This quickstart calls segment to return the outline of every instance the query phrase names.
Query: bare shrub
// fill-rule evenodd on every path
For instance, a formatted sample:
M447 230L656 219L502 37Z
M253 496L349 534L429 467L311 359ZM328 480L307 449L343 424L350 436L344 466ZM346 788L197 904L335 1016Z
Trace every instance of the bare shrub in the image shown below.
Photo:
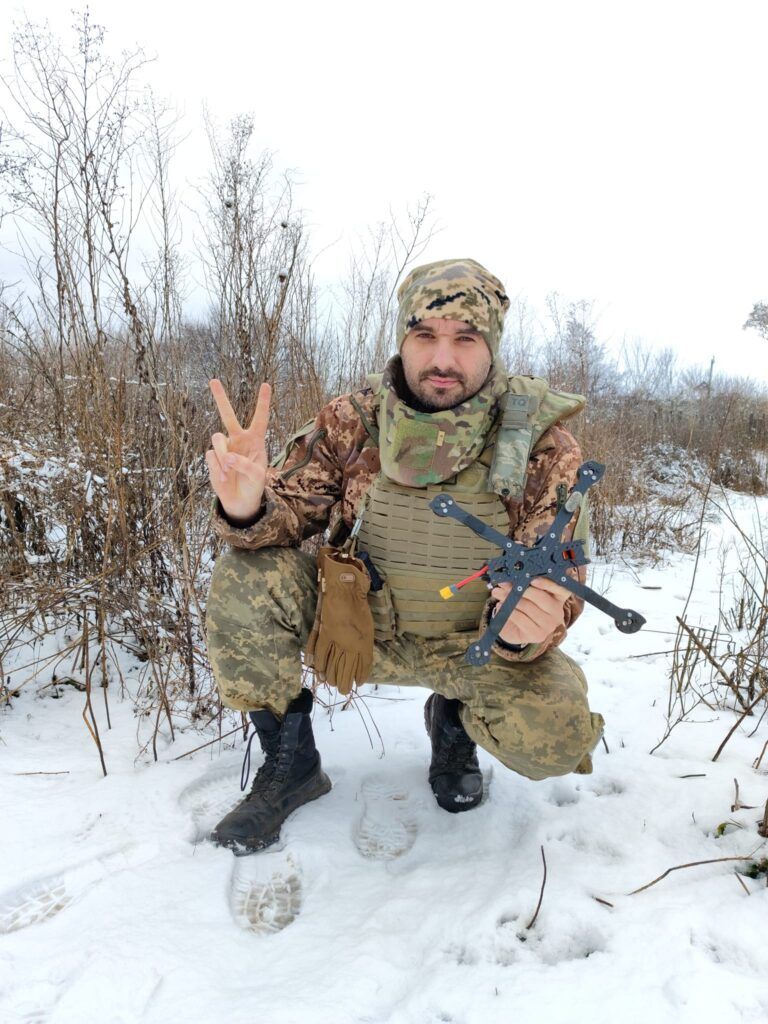
M172 236L172 207L167 179L170 137L161 107L143 102L136 78L143 58L132 54L114 63L104 52L104 33L84 16L78 25L72 56L44 31L26 22L14 37L15 77L6 87L24 126L10 141L7 183L15 216L26 224L25 250L31 286L15 298L3 293L0 321L0 378L9 381L1 416L4 440L0 457L0 615L0 665L9 666L25 638L24 630L40 622L61 635L63 648L72 650L72 636L81 636L80 670L88 677L98 663L106 685L118 663L117 651L106 648L128 640L152 669L139 688L152 703L167 705L168 692L194 697L193 714L203 715L214 700L204 663L201 606L210 547L205 531L210 501L201 453L210 417L202 412L200 391L188 373L178 335L180 302ZM161 244L147 284L129 252L139 210L154 215ZM135 171L142 158L159 172L141 178Z
M675 727L686 720L694 708L704 703L709 709L727 709L737 712L737 717L712 757L716 760L738 727L760 709L760 718L749 734L753 736L768 710L768 559L762 524L757 520L753 538L737 519L729 502L727 492L723 491L719 498L707 493L706 503L736 528L739 569L726 580L725 570L721 568L718 620L711 626L691 625L684 615L678 618L678 631L672 657L666 730L656 749L664 742ZM721 552L722 565L725 566L725 552Z
M337 290L335 298L337 313L332 345L324 372L332 395L363 386L366 374L383 366L391 352L397 310L396 291L398 281L409 266L416 262L432 237L431 197L425 193L413 209L407 210L404 219L391 214L389 222L378 224L352 254L345 279Z

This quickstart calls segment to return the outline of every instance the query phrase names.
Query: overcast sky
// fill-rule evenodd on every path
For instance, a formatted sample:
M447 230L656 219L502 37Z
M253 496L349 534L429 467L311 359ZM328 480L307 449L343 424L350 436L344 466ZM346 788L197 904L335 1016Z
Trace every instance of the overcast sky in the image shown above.
M567 300L595 300L600 338L618 347L624 335L677 349L683 362L716 360L716 370L768 378L768 343L741 328L755 301L768 301L768 135L766 131L768 2L510 2L493 4L388 0L379 4L303 1L198 4L141 0L118 4L92 0L92 18L106 25L115 49L138 43L158 58L150 74L155 89L171 99L183 115L181 130L189 134L175 176L197 182L206 162L201 113L204 101L220 120L251 110L256 120L255 149L273 150L278 168L292 168L302 183L297 197L307 216L322 278L342 276L351 246L372 224L430 192L439 229L423 259L474 256L502 278L511 296L523 295L543 312L546 292L556 290ZM39 0L9 10L5 38L23 11L64 31L72 19L61 5Z

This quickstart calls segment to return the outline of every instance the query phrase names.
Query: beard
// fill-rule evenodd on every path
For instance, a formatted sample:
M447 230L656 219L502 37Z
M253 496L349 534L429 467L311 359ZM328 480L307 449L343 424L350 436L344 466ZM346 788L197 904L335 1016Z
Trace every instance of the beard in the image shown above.
M417 380L409 384L411 392L425 411L432 412L441 411L458 405L471 396L468 391L465 378L461 376L448 376L431 371L419 375ZM451 386L444 389L436 387L429 382L430 377L453 382Z
M403 362L403 374L407 392L405 399L408 405L421 412L431 413L453 408L460 405L474 396L487 380L489 369L480 369L472 379L457 371L446 372L433 368L417 373L409 370ZM430 383L429 378L451 381L452 387L440 388Z

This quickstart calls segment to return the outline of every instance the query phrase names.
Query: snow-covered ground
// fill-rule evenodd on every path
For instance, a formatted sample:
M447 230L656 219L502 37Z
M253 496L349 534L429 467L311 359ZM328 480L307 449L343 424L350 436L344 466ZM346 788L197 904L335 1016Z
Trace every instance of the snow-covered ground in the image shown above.
M130 703L111 698L112 730L107 731L99 694L94 702L109 772L105 779L82 719L83 695L66 686L58 700L30 685L0 714L2 783L0 850L0 1021L28 1024L156 1024L209 1022L291 1024L582 1024L720 1024L768 1020L768 892L765 875L738 880L735 861L684 868L634 896L628 894L674 866L726 857L768 855L755 825L768 797L768 755L758 772L751 767L768 737L768 721L750 738L756 719L737 731L715 764L711 758L736 717L699 705L690 723L680 724L652 757L648 753L664 733L669 661L668 650L688 593L694 559L676 556L661 566L595 565L591 582L621 606L635 607L649 619L646 629L629 638L589 607L565 646L588 674L592 707L607 719L606 743L596 751L594 774L533 782L512 774L481 751L488 791L480 808L452 816L437 808L427 784L428 746L422 723L424 690L381 688L364 696L384 743L369 738L357 711L316 712L315 731L334 790L288 819L280 846L243 859L205 843L208 828L238 799L242 741L173 760L211 737L188 730L162 746L159 763L137 755L137 723ZM734 532L724 523L711 526L687 620L717 624L721 542ZM733 499L746 526L768 518L768 500ZM542 884L542 846L548 871L540 913L530 929ZM747 809L732 811L735 778Z

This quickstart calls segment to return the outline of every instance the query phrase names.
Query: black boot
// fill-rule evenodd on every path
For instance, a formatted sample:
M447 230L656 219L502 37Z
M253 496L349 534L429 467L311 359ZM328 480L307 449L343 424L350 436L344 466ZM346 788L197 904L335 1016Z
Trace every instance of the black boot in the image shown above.
M237 856L254 852L278 841L281 824L298 807L331 791L331 782L321 767L320 756L315 746L310 716L313 700L311 692L305 688L299 697L291 702L282 721L265 709L249 713L265 755L264 763L260 766L248 796L216 825L210 837L214 844L231 848Z
M434 692L427 700L424 711L426 729L430 737L432 746L432 756L429 773L429 782L440 807L454 813L471 809L481 802L483 791L483 782L476 752L476 745L467 734L460 721L458 712L461 705L459 701L448 699Z

